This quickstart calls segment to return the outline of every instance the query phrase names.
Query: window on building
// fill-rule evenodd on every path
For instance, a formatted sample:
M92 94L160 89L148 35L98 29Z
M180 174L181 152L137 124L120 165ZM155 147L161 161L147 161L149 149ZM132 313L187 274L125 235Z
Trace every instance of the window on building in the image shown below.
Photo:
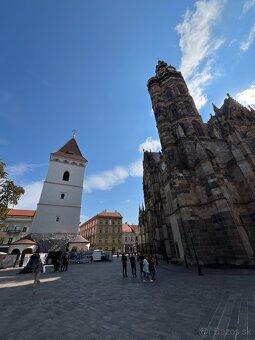
M102 230L100 228L99 232L102 233Z
M27 227L23 227L22 232L26 232L27 231Z
M65 171L63 175L63 181L69 181L70 173L67 171Z
M59 222L60 218L58 215L56 218L56 222Z
M13 237L10 237L8 241L8 244L11 244L12 243Z
M178 114L178 111L176 105L172 104L170 108L171 113L172 117L173 118L177 118Z
M66 194L62 193L61 194L60 198L63 199L64 199L65 195Z
M127 242L127 237L125 237L125 242Z

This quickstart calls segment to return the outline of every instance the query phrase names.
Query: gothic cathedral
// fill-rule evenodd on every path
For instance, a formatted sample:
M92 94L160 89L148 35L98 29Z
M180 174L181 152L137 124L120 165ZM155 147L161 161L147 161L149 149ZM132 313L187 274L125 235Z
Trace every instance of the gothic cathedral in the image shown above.
M149 253L155 251L163 257L175 262L195 262L194 252L192 246L193 240L200 263L205 265L216 264L232 264L237 265L253 263L255 247L255 111L251 108L247 109L228 95L221 108L214 107L215 113L205 125L198 112L181 73L163 61L159 61L156 70L155 76L149 79L148 86L162 148L161 153L145 152L143 164L144 170L143 185L145 206L139 209L139 221L142 231L142 251Z

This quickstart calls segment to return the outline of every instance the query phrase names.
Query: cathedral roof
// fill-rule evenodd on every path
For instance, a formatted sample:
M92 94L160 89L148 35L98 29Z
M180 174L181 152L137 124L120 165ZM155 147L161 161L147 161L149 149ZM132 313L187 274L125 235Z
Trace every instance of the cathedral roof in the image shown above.
M74 159L77 160L81 160L87 162L85 158L83 157L76 141L74 137L73 137L57 151L53 153L52 154L52 155L57 156Z

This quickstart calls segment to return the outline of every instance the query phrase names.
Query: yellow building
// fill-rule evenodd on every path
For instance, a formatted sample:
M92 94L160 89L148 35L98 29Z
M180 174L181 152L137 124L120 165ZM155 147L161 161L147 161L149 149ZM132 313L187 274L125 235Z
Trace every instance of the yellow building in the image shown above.
M112 212L108 212L105 210L80 225L80 235L86 239L90 241L90 247L103 250L110 250L114 253L121 252L122 248L122 216L118 211Z

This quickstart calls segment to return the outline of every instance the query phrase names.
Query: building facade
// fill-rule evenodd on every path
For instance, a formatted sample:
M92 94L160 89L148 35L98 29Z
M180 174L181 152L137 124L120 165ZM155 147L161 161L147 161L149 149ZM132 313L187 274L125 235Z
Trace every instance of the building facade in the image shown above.
M103 211L80 225L80 235L89 241L92 248L104 250L110 250L114 253L121 252L122 246L122 216L118 211L112 212Z
M145 206L139 209L139 224L141 228L142 247L144 252L152 252L155 248L159 255L174 262L183 262L186 258L188 262L194 263L195 259L192 245L193 241L200 262L204 264L249 264L254 263L255 241L255 111L251 108L247 109L228 95L221 108L214 107L214 114L205 125L198 112L181 73L163 61L159 61L156 67L156 74L148 82L148 88L151 98L162 149L160 153L144 152L143 168L144 166L143 185Z
M0 236L0 245L5 245L9 246L12 243L24 237L30 232L33 219L35 214L35 210L28 210L10 209L8 212L7 218L2 222L1 221Z
M139 253L139 244L141 243L140 240L140 229L138 225L130 225L126 223L122 225L122 253Z
M32 233L78 233L80 218L81 203L82 197L84 174L87 161L82 155L74 137L73 137L63 146L56 152L50 154L50 162L47 175L45 180L35 216L32 225Z

